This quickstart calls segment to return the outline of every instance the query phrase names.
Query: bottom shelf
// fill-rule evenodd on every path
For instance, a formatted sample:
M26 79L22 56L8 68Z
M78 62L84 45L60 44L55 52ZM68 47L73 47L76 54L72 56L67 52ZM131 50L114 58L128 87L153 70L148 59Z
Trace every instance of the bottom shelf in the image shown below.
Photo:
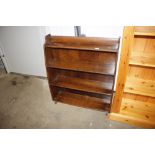
M109 113L110 109L110 100L106 99L99 98L85 95L78 94L70 92L64 91L62 91L58 93L55 99L57 101L65 103L86 108L94 109L104 111L108 111Z
M145 102L143 101L136 100L125 98L123 98L122 101L120 112L122 114L132 116L136 118L141 118L139 119L146 120L151 122L155 122L155 105L154 103L150 103L146 101Z
M136 126L140 128L140 127L147 128L155 128L155 123L153 122L152 122L138 118L136 116L136 118L132 116L122 114L118 113L110 113L109 118L112 120L121 122Z
M110 119L126 123L132 125L145 128L155 128L155 104L152 102L145 101L141 101L137 99L125 98L125 96L122 100L120 111L119 113L110 113Z

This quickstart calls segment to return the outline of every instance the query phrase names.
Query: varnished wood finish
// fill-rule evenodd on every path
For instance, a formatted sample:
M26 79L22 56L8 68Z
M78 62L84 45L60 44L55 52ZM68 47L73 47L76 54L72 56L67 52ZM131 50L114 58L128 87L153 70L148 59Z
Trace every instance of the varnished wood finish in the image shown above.
M136 26L135 29L134 35L137 36L150 37L154 37L155 35L155 26Z
M147 120L141 119L137 117L131 115L127 115L119 113L111 113L109 117L111 120L119 121L125 123L135 126L139 127L142 128L140 127L147 128L155 128L155 124L154 123Z
M114 98L113 104L112 107L111 112L115 112L115 113L119 112L121 104L122 96L123 96L123 92L126 80L126 75L128 71L129 57L132 49L131 49L133 42L133 37L134 27L130 27L132 26L128 27L125 27L124 30L122 45L122 48L120 61L118 75L117 83L116 88L116 92Z
M130 62L129 63L130 65L134 65L144 67L151 67L155 68L155 54L153 53L147 53L137 52L133 52L130 58Z
M153 36L151 37L155 36L155 33L151 33L147 32L148 33L144 32L135 32L134 35L139 36L147 36L145 37L149 36Z
M47 72L49 75L49 82L51 82L56 79L57 76L65 76L70 77L83 79L87 81L88 80L96 81L100 82L113 83L113 76L93 73L84 72L69 70L63 69L59 69L48 67L47 68Z
M122 101L121 111L120 112L121 114L130 115L132 114L133 117L138 117L138 118L149 122L153 122L154 124L155 120L155 112L154 114L155 108L155 104L147 102L136 100L129 99L125 98L123 98Z
M83 50L83 51L78 50L64 49L56 49L46 48L46 57L48 57L47 64L48 67L64 69L68 69L77 71L81 71L94 73L107 74L114 75L115 68L115 64L116 54L114 53L108 53L91 51L87 51Z
M155 81L148 80L144 79L136 78L132 78L128 77L126 82L124 92L130 93L133 94L143 95L146 96L155 97Z
M55 80L52 81L51 84L52 85L60 87L68 88L73 89L85 91L90 92L105 94L111 94L112 92L112 83L101 82L99 81L87 80L79 78L73 77L64 76L60 76L58 75Z
M55 36L51 36L46 36L45 49L45 60L48 78L50 89L52 96L53 100L65 103L92 109L110 111L111 103L113 95L114 81L116 72L117 56L119 45L119 39L115 39L86 37L75 37Z
M119 111L110 115L110 118L114 120L118 120L124 122L134 125L136 125L147 128L155 128L155 34L155 26L148 27L142 26L143 27L137 26L135 27L134 36L134 40L133 47L128 48L127 50L131 50L131 54L127 61L129 61L128 70L126 74L127 79L124 86L122 98L121 105L119 105ZM116 90L116 93L121 93ZM118 76L122 76L121 74ZM117 107L117 102L116 105Z
M56 99L61 102L74 105L86 108L89 108L99 110L104 110L109 111L110 109L110 104L111 103L106 103L103 99L89 96L78 94L67 92L60 92ZM110 100L108 101L110 102Z
M47 35L46 38L46 47L62 49L75 49L80 50L97 51L116 52L118 51L119 43L118 45L119 41L118 39L103 38L93 37L79 37L61 36L53 36Z

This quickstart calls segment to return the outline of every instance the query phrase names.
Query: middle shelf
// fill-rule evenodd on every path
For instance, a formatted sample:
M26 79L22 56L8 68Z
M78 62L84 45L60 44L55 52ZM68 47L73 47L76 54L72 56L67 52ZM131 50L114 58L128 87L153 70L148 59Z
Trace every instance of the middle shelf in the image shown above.
M103 94L108 95L112 95L113 91L113 86L114 78L111 76L102 75L98 75L98 74L94 76L90 73L81 72L68 70L58 69L54 69L48 68L49 77L52 77L50 78L49 79L49 83L50 85L59 87L72 89L82 91L86 91L86 92Z
M144 79L136 78L132 77L128 77L126 82L124 92L134 94L142 95L151 97L155 97L155 81L148 80Z
M90 80L86 79L76 78L60 75L58 75L50 84L55 86L67 88L79 90L84 91L96 93L106 94L111 95L112 91L112 83L108 82L107 83L99 81Z
M155 54L154 53L150 53L144 52L146 53L138 52L133 52L130 58L129 64L132 65L140 66L145 67L155 67Z

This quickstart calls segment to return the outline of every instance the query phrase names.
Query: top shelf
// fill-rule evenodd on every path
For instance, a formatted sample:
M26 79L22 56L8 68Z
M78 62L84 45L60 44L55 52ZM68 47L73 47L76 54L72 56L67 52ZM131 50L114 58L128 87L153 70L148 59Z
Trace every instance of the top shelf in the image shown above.
M70 49L85 50L96 51L111 52L116 53L118 52L119 44L120 39L118 38L111 38L93 37L82 37L64 36L55 36L47 35L46 38L45 46L47 47L54 48Z
M134 34L135 36L148 37L155 37L155 27L153 26L135 26L135 30Z
M154 33L150 32L134 32L134 35L137 36L142 36L151 37L155 37L155 31Z

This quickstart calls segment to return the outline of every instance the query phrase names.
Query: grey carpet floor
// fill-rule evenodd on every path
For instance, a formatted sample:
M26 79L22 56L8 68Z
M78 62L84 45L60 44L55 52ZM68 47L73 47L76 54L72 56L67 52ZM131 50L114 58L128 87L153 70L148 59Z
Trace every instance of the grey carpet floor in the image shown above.
M130 128L135 128L135 127L125 124L109 120L104 112L97 111L89 109L82 108L61 103L53 104L55 103L51 100L50 91L49 93L48 83L46 79L37 78L35 77L27 76L12 74L8 74L0 78L0 128L14 128L23 129L27 128L38 129L43 129L47 128L52 129L110 129L121 128L119 129L125 128L129 129Z

